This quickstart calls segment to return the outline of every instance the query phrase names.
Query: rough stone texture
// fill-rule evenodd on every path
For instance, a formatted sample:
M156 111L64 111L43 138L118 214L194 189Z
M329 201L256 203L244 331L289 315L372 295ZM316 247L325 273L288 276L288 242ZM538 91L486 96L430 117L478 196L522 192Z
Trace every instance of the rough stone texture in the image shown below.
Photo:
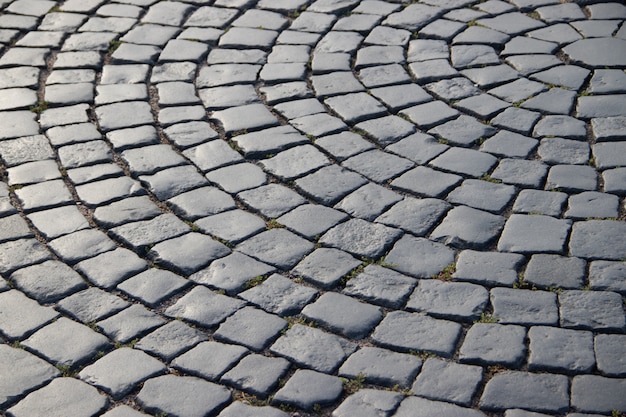
M311 409L316 404L323 405L334 402L340 395L342 391L342 384L340 379L336 377L309 370L298 370L276 394L271 402L274 404L292 404L304 409Z
M422 361L414 356L398 353L384 349L372 347L364 347L353 354L347 359L338 371L339 375L348 378L357 378L361 375L365 375L365 381L369 383L384 385L390 384L405 387L409 386L420 369L422 365Z
M573 378L571 399L573 407L582 412L607 414L615 410L626 409L626 404L623 397L620 393L622 393L626 384L624 379L612 379L594 375L584 375Z
M468 363L474 363L482 365L502 365L512 368L519 367L525 356L526 350L524 342L526 331L524 327L511 325L502 325L494 323L476 323L470 328L460 349L460 361Z

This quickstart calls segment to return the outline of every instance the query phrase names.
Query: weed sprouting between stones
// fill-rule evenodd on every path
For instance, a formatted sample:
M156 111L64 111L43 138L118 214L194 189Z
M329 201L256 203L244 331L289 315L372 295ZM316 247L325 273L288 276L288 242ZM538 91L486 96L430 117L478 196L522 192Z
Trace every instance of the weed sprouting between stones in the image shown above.
M453 262L443 269L437 274L433 275L432 279L436 279L445 281L449 281L452 279L452 275L456 272L456 266Z
M249 280L245 283L245 288L248 289L255 287L259 285L264 282L267 278L263 276L259 275L259 276L253 278Z
M367 375L363 373L359 373L355 378L341 378L343 386L343 390L349 395L354 393L362 389Z
M498 319L492 315L493 314L482 312L480 318L474 323L497 323L498 321Z

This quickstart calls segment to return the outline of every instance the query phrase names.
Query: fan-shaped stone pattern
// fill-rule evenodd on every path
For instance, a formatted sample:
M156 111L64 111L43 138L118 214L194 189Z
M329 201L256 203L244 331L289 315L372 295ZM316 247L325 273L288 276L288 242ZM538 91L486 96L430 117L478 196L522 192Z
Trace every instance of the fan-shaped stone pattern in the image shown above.
M625 383L618 345L624 332L623 293L625 179L626 8L622 3L545 0L270 0L156 1L0 0L0 169L8 172L0 186L0 295L10 302L0 323L0 342L38 354L37 375L19 372L0 384L20 383L3 402L12 414L41 413L66 388L53 367L71 352L85 368L78 389L91 384L113 395L109 402L134 402L143 412L179 415L282 415L285 406L343 416L360 409L364 415L523 413L554 415L582 412L607 414L624 406L613 396ZM132 352L120 343L135 345L150 369L129 379L103 365ZM91 336L65 350L79 334L36 342L63 322ZM383 352L386 369L364 377L366 350ZM96 415L106 401L92 389L81 407ZM363 380L374 385L342 399L337 369L349 392ZM263 409L242 403L252 394L274 399ZM373 395L406 388L420 396L407 398ZM114 403L105 415L139 414ZM361 348L355 341L368 335L376 346ZM55 261L53 281L40 282ZM415 353L460 359L417 359ZM510 371L492 375L492 365L502 365ZM76 372L75 365L61 365L63 375ZM387 372L411 362L406 372Z

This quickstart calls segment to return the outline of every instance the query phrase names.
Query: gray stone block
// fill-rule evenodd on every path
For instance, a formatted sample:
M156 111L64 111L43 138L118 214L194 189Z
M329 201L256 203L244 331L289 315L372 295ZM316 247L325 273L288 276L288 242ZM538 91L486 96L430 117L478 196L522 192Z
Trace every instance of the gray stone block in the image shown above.
M626 232L626 223L615 220L587 220L589 221L577 222L573 226L569 245L571 254L582 258L591 259L623 260L626 253L626 242L621 238Z
M276 218L286 213L296 207L305 203L305 199L301 196L287 187L275 183L266 185L253 189L241 192L237 196L247 205L269 218Z
M333 204L352 191L367 183L367 181L363 176L336 165L332 165L321 169L314 173L300 179L296 180L296 186L302 190L305 194L310 196L315 200L328 205Z
M106 252L89 259L79 262L75 267L86 276L88 280L100 287L105 288L111 288L133 275L140 273L148 268L148 263L144 260L140 258L134 253L124 248L117 248L112 251Z
M390 265L396 270L405 274L421 278L429 278L438 273L453 262L455 256L453 251L447 247L439 243L432 242L423 238L417 238L406 235L396 242L393 248L385 258L385 262Z
M385 386L392 386L409 387L422 366L422 361L418 358L411 355L399 353L384 349L373 347L363 347L348 358L340 368L338 374L343 377L355 379L365 374L364 381L368 383Z
M616 334L599 334L595 336L595 343L594 343L597 368L603 375L623 378L626 374L626 352L625 336Z
M240 297L249 302L262 308L263 310L283 316L287 316L297 314L319 293L312 288L297 284L289 279L277 274L274 274L261 284L241 293Z
M384 347L389 347L404 351L428 351L443 357L451 357L461 332L461 327L458 323L435 319L419 314L400 311L395 311L388 314L376 328L372 336L374 342Z
M484 248L497 238L505 222L505 218L503 217L465 206L459 206L449 211L442 222L431 234L431 239L439 242L443 242L451 246L463 249L469 248L480 249Z
M142 272L119 284L117 288L132 297L140 300L149 307L153 307L159 303L187 286L188 282L183 278L169 271L151 268L146 271Z
M585 291L570 290L559 293L560 315L560 323L562 327L577 329L600 330L623 330L626 323L625 315L621 303L621 296L616 293L606 291L602 292L598 291Z
M22 339L32 333L57 317L58 313L51 308L42 306L19 291L15 290L10 290L0 294L0 331L4 336L11 340Z
M518 289L502 288L495 288L491 290L491 302L494 309L493 316L497 318L499 323L505 324L538 325L542 324L547 325L556 325L559 317L558 311L556 294L545 291L535 291Z
M306 204L297 207L291 211L278 218L277 221L292 230L306 237L315 239L332 227L348 218L348 215L337 210L320 205L310 204Z
M108 318L96 323L98 327L104 334L120 343L129 343L157 327L165 324L165 320L153 312L138 304L134 304L128 308Z
M533 326L529 331L528 336L530 340L528 365L530 371L554 371L566 373L589 373L595 365L595 360L593 346L593 334L590 332L539 326Z
M295 324L270 347L270 351L277 355L285 357L291 361L301 366L325 373L330 373L337 369L341 363L357 349L357 345L350 341L314 328L298 324Z
M589 276L589 280L590 288L594 290L605 290L617 292L623 294L626 292L626 283L623 279L626 275L626 266L623 262L615 261L594 261L590 263Z
M92 364L86 367L79 373L78 377L82 380L90 384L98 387L113 396L114 399L120 399L146 379L166 372L166 366L156 359L141 351L129 348L121 348L113 351Z
M10 280L15 283L16 288L23 292L28 296L43 304L55 302L73 293L86 288L87 284L77 272L62 262L54 260L50 260L42 263L23 268L16 271L10 275Z
M223 341L243 345L255 351L261 351L273 341L287 325L286 321L276 316L251 307L245 307L236 312L222 323L213 335L217 341Z
M440 197L447 193L462 181L462 177L454 174L443 173L423 166L419 166L394 179L390 184L392 187L422 196L431 197Z
M570 220L561 220L546 216L538 215L529 216L514 214L509 217L506 223L498 243L498 251L525 253L535 253L539 252L552 253L563 253L566 240L570 230L571 224Z
M318 242L344 250L358 256L375 259L379 257L401 236L402 231L388 227L381 224L372 223L359 219L351 219L344 223L338 225L331 229L322 236Z
M483 312L487 304L489 296L487 291L484 287L468 283L460 283L448 282L437 280L420 280L419 285L412 294L406 305L406 309L413 311L422 312L434 317L462 321L472 321L478 319Z
M284 387L277 392L272 400L272 404L292 404L299 408L307 409L311 409L318 403L320 406L332 403L339 398L343 390L341 381L338 377L332 376L309 370L298 370L287 382Z
M607 378L595 375L581 375L574 378L572 382L571 395L571 399L572 407L582 412L607 414L615 410L621 410L626 409L626 402L622 394L626 386L626 379L619 379Z
M293 267L307 254L312 250L314 245L310 242L284 229L279 228L277 229L272 229L255 236L240 244L234 249L280 269L289 269Z
M579 289L583 286L586 273L586 268L587 264L584 260L573 257L565 257L557 255L536 254L531 257L524 274L525 281L540 288L550 288Z
M191 417L200 416L207 413L214 413L230 401L230 393L226 388L196 377L184 377L172 375L163 375L146 381L137 397L137 401L144 410L150 413L165 413Z
M25 394L34 390L45 384L52 379L60 375L60 372L53 366L34 355L22 349L13 348L3 343L0 347L0 382L0 405L4 408L15 402Z
M214 260L224 257L230 253L230 249L209 236L203 234L192 232L179 237L164 241L153 246L148 254L154 261L157 265L164 265L179 271L184 275L189 275L205 267Z
M223 410L217 417L288 417L288 414L275 408L268 406L253 406L246 403L235 401Z
M566 201L568 197L565 193L554 191L530 190L522 190L515 201L513 208L513 213L534 214L540 214L549 216L560 217Z
M36 415L44 415L52 417L77 416L85 416L94 415L102 412L107 408L109 401L107 397L99 393L96 389L83 382L73 378L57 378L46 386L30 394L16 405L7 411L13 416L18 417L24 417Z
M225 383L243 391L262 398L266 398L269 394L278 384L279 379L283 377L291 365L287 360L280 358L267 357L259 354L252 354L245 357L233 368L221 377L220 382Z
M319 248L303 259L292 271L292 273L302 277L306 280L320 287L328 289L333 288L338 285L341 279L352 270L359 266L362 263L349 254L340 250L332 248Z
M483 210L499 215L515 196L517 190L512 186L492 183L487 181L475 180L470 179L465 181L448 195L446 199L449 202L455 204L463 204L476 209Z
M184 372L204 378L213 381L217 381L225 372L231 368L245 355L250 352L242 346L224 344L211 341L207 341L198 344L190 350L177 357L171 362L171 366Z
M350 194L334 206L334 208L344 211L352 216L369 221L372 221L390 206L395 203L401 200L402 196L384 187L372 183L368 183Z
M110 346L108 339L104 336L92 330L86 326L75 322L64 317L61 317L56 321L42 328L21 343L25 346L48 360L49 362L64 366L75 368L84 363L90 360L100 352L107 350Z
M469 330L460 349L460 361L464 363L472 363L482 365L502 365L511 368L518 368L524 360L526 353L525 339L526 331L524 327L511 325L502 325L494 323L475 323Z
M313 303L306 306L302 311L302 315L332 330L352 339L362 339L374 328L382 318L382 313L380 308L367 304L359 302L348 296L331 292L324 294Z
M410 293L417 284L417 280L408 277L390 269L377 265L373 264L365 267L365 269L355 277L349 279L342 293L359 298L374 304L392 308L399 308L403 306Z
M411 389L417 396L426 398L432 400L438 400L448 402L467 407L471 407L473 398L483 377L483 369L478 366L466 365L453 363L434 358L430 358L424 364L421 371Z
M179 317L204 327L215 327L225 319L236 311L242 308L245 304L243 301L231 298L222 294L218 294L203 286L196 286L188 293L181 298L173 305L165 310L165 314L171 317Z
M404 398L393 417L426 417L434 415L444 415L452 417L483 417L485 414L477 410L469 409L445 402L434 401L423 398L412 396Z
M181 321L175 320L157 329L141 339L133 347L159 357L168 362L183 352L189 350L195 345L208 339L204 333L185 324Z
M11 241L0 244L0 251L4 255L0 260L0 272L5 273L10 273L17 269L50 259L51 255L47 248L35 239L19 239L21 240Z
M481 397L479 405L483 410L501 410L515 408L523 408L531 411L561 413L569 410L569 383L567 377L563 375L543 374L537 374L513 371L498 373L488 382Z
M53 239L72 232L85 229L89 227L89 223L76 206L64 206L61 207L35 212L28 215L29 219L33 224L43 235L49 239ZM58 219L64 219L59 222Z
M332 413L332 417L348 417L357 414L362 417L389 417L398 406L403 397L400 393L396 393L369 389L361 389L344 400Z
M93 322L108 317L121 310L128 307L129 303L120 297L94 287L89 288L73 294L57 303L57 307L64 312L84 323Z

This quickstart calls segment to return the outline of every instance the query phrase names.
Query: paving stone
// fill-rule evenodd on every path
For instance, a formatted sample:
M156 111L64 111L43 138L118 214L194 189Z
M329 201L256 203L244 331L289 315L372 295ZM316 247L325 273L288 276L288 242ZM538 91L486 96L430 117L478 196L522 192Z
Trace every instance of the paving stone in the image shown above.
M175 368L212 381L219 379L224 373L235 365L249 350L241 346L224 344L211 341L207 341L199 344L190 350L174 359L170 365Z
M244 203L259 211L264 215L270 218L276 218L286 213L296 207L301 205L305 202L304 198L288 188L279 184L269 184L254 189L241 192L237 195Z
M111 251L103 253L92 258L81 261L75 266L78 271L82 272L87 279L100 287L106 288L110 288L133 275L141 272L148 268L148 263L144 260L140 258L134 253L124 248L118 248Z
M335 206L336 209L342 210L355 217L370 221L373 220L390 206L403 198L399 194L378 185L369 183L358 189L346 197Z
M624 223L612 220L587 220L589 221L575 223L573 228L569 246L572 255L584 258L593 259L622 260L626 252L626 248L620 242L619 235L624 231Z
M181 353L190 349L195 345L203 341L207 340L207 336L199 331L189 326L178 320L174 320L159 328L141 339L135 344L135 348L162 358L166 361L170 361Z
M257 166L251 163L243 163L228 166L209 172L206 176L208 180L219 185L221 188L230 193L237 193L249 189L258 187L267 183L267 175Z
M559 138L543 138L537 151L543 162L550 164L588 164L590 149L587 143L579 141Z
M510 202L515 195L515 188L511 186L499 184L491 183L487 181L471 180L465 180L462 185L451 192L446 199L449 202L455 204L463 204L475 208L488 211L496 214L501 212Z
M451 363L435 358L430 358L425 362L419 375L412 387L412 391L418 396L433 400L439 400L454 403L463 406L471 406L472 399L483 376L482 368L476 366Z
M414 356L395 352L389 350L373 347L364 347L351 355L344 363L337 373L342 377L355 379L361 375L365 375L365 382L380 385L398 385L402 387L409 387L422 365L422 361L418 358Z
M308 204L300 206L278 218L277 221L292 230L309 238L313 238L320 235L348 217L345 213L320 205Z
M491 410L498 410L514 408L523 408L533 411L558 412L565 412L569 407L568 378L562 375L542 374L537 374L522 372L502 372L495 375L487 384L480 400L480 409Z
M40 329L21 343L32 351L42 356L51 363L69 367L76 367L91 359L100 351L105 351L110 347L109 340L104 336L81 324L75 322L64 317L61 317L56 321Z
M382 318L382 314L379 308L367 304L361 303L347 296L330 292L323 295L313 303L308 305L302 310L302 314L312 320L319 323L332 330L352 339L361 339L367 335Z
M36 135L32 136L27 136L12 140L3 140L0 144L0 150L2 153L2 158L8 166L13 166L22 164L28 162L52 159L54 155L49 143L44 135ZM0 115L12 115L11 119L21 124L29 123L14 115L5 113L0 113Z
M483 139L493 135L496 131L495 128L482 124L472 117L464 115L462 115L457 118L437 126L429 130L428 133L442 138L453 145L464 147L469 147L473 145L482 138Z
M47 248L35 239L22 239L8 242L0 244L0 251L5 255L0 260L0 272L5 273L10 273L17 269L50 259L51 255Z
M49 260L42 263L26 267L18 270L10 275L10 280L15 283L16 288L23 292L28 296L43 304L53 303L73 293L86 288L87 284L77 272L62 262L54 260Z
M261 161L264 168L272 174L283 180L291 180L300 177L329 164L328 159L319 151L311 145L304 145L288 149L271 158Z
M559 190L570 192L593 191L597 189L597 173L592 167L579 165L556 165L551 168L546 181L546 189L551 190Z
M620 167L623 165L622 151L623 151L625 142L613 142L611 143L598 143L593 145L592 149L596 167L602 169Z
M52 417L58 417L70 415L80 417L86 417L100 413L106 409L109 403L108 398L100 394L96 389L77 379L66 377L55 379L45 387L30 394L16 405L7 411L12 415L18 417L24 417L32 415L46 415Z
M303 277L305 280L325 289L330 289L338 285L341 279L352 270L362 263L349 254L340 250L332 248L318 248L305 258L293 268L293 273Z
M98 288L91 287L65 298L57 303L57 307L64 312L84 323L88 323L102 319L112 315L128 307L129 303L117 296L106 292Z
M111 394L115 399L119 399L132 390L143 381L151 377L165 372L166 368L161 362L141 351L128 348L121 348L115 350L84 369L79 374L79 378L86 382L96 386ZM111 370L118 370L112 373Z
M355 277L350 279L346 285L343 293L363 299L368 302L386 307L398 308L404 303L413 289L417 284L416 280L384 267L377 265L367 265L364 270Z
M109 411L102 415L105 417L145 417L147 414L142 413L126 405L120 405L120 406L113 408Z
M556 294L544 291L536 291L506 288L495 288L491 290L491 303L494 309L493 316L498 319L498 322L503 324L540 325L555 325L558 320L558 312Z
M427 198L421 199L406 197L374 220L378 223L382 223L392 227L400 228L408 231L418 236L425 236L443 216L446 211L452 206L440 200Z
M173 150L170 146L163 144L158 145L148 146L140 148L131 149L123 151L121 155L124 160L128 165L130 170L137 175L146 174L152 174L164 168L182 165L186 160Z
M385 262L393 266L393 268L403 273L420 278L429 278L438 273L443 269L454 261L454 252L443 245L439 243L432 242L423 238L417 238L405 235L400 240L396 242L393 248L385 258ZM411 252L412 256L406 256Z
M117 129L133 127L145 124L149 124L153 122L153 118L150 107L147 102L137 101L129 102L117 103L100 106L95 110L99 121L100 128L106 132Z
M152 258L157 265L163 265L177 270L186 275L196 272L207 265L214 260L228 255L230 251L226 246L218 242L209 236L199 233L192 232L157 244L150 249L148 256Z
M371 90L371 94L373 95L386 105L393 111L398 111L405 108L430 101L432 98L423 88L416 84L405 84L401 85L395 85L375 88ZM414 117L417 117L418 113L414 111Z
M511 368L519 368L523 361L526 355L526 347L525 343L526 331L524 327L512 325L504 325L493 323L475 323L468 331L459 352L459 358L462 363L471 363L481 365L501 365Z
M116 164L112 162L100 164L93 166L91 166L71 169L67 171L67 175L71 182L77 186L82 185L95 180L102 180L123 176L123 170ZM118 185L125 181L117 180ZM135 189L137 194L142 194L139 190ZM129 183L133 183L133 180L126 182ZM94 201L98 201L97 197Z
M215 187L201 187L193 190L178 194L166 201L177 214L187 219L194 220L203 217L212 215L236 208L235 202L231 196Z
M440 197L448 192L461 182L462 177L454 174L443 173L423 166L419 166L406 172L391 182L390 185L396 188L427 197Z
M266 224L261 218L243 210L236 209L223 212L200 219L195 222L198 228L204 232L220 238L232 243L237 243L266 229Z
M624 379L615 379L594 375L582 375L574 378L572 382L571 395L571 402L573 407L582 412L599 413L607 414L615 410L619 410L624 409L626 405L624 400L620 393L623 391L626 384Z
M196 377L184 377L172 375L165 375L147 380L143 386L137 397L137 401L145 411L152 413L175 413L182 417L193 417L205 415L207 412L212 413L218 410L230 401L230 393L226 388L201 379Z
M596 290L607 290L621 293L625 293L624 283L620 279L626 271L626 265L618 261L594 261L590 263L589 276L589 280L590 288Z
M220 413L218 417L252 417L256 416L261 417L286 417L289 415L275 408L268 406L253 406L246 403L235 401Z
M383 347L394 348L403 351L427 351L443 357L450 357L453 353L461 331L460 325L453 322L435 319L419 314L400 311L395 311L388 314L376 328L372 336L374 342Z
M290 269L308 253L313 249L313 244L284 229L279 228L266 231L249 239L236 247L236 250L282 269Z
M292 146L307 143L311 143L309 139L290 126L281 126L272 128L265 129L259 132L254 132L235 136L231 139L236 142L245 156L250 157L265 157L270 153L274 153Z
M58 179L30 185L15 190L15 193L25 211L37 210L70 204L73 199L67 186L62 180Z
M222 376L220 382L222 382L261 398L266 398L271 391L278 385L278 381L283 377L291 365L287 360L280 358L267 357L259 354L252 354L243 358L235 367L231 369Z
M2 314L0 318L0 332L6 337L11 340L18 339L22 339L57 317L58 315L53 309L39 305L37 302L27 297L17 290L10 290L0 294L1 305L0 310Z
M618 217L619 209L619 200L617 196L598 192L588 191L570 197L567 211L565 213L565 217L574 219L605 218L610 218L614 219Z
M421 312L425 313L436 318L440 318L463 321L472 321L478 319L485 309L489 297L487 290L480 286L468 283L460 283L446 282L438 280L420 280L419 285L412 294L406 305L406 310Z
M333 413L333 417L345 417L357 413L361 416L365 417L384 416L389 416L395 410L402 399L402 395L398 393L388 392L370 389L361 389L344 400L340 405Z
M510 252L529 253L536 253L540 252L551 253L563 253L566 238L569 233L571 225L571 221L555 219L548 216L537 215L529 216L514 214L507 220L498 244L498 250Z
M154 329L166 323L162 318L139 304L134 304L128 308L104 320L97 322L97 326L105 334L119 343L130 343Z
M126 223L109 230L112 235L123 241L136 250L141 250L145 251L149 245L179 236L189 231L189 226L172 214L162 214L150 220L144 220L130 223Z
M319 372L329 373L338 368L341 363L357 349L357 345L354 343L323 331L299 324L295 324L269 348L271 352L278 355L283 356L301 366L312 369Z
M490 286L497 285L511 286L517 279L518 275L518 270L524 259L522 255L507 253L492 252L488 253L469 250L465 250L461 252L457 261L456 270L452 277L458 280L468 281Z
M419 164L424 164L442 153L450 147L437 141L431 136L423 133L416 133L386 147L386 150L397 154Z
M464 249L469 248L479 249L485 247L497 237L504 225L505 219L502 217L464 206L459 206L449 211L443 221L431 234L431 239L439 242L443 242L447 245Z
M626 80L625 74L621 71L608 69L596 69L594 72L589 85L588 91L592 93L601 93L624 92L624 83Z
M352 219L336 226L323 235L319 242L344 250L358 256L375 259L379 257L399 238L402 233L401 231L376 223L372 223L359 219Z
M276 316L272 315L251 307L245 307L232 315L221 325L213 335L216 340L243 345L255 351L261 351L273 341L287 325L287 322Z
M573 257L565 257L557 255L536 254L531 257L524 274L524 280L529 283L540 288L552 288L579 289L583 286L587 264L584 260Z
M171 317L179 317L200 326L208 328L217 326L229 316L243 307L245 303L239 300L234 299L221 294L218 294L203 286L196 286L188 293L181 298L173 305L165 310L165 314Z
M25 394L36 389L45 384L52 379L60 375L59 371L54 367L36 356L22 349L13 348L4 344L0 346L0 368L2 371L0 381L2 396L0 396L0 406L7 407L13 403Z
M360 175L335 165L322 168L314 173L300 179L296 180L296 185L309 195L325 204L333 204L352 191L367 183L366 179Z
M595 365L595 360L593 346L593 334L590 332L539 326L533 326L529 331L528 336L530 340L528 365L530 371L541 371L552 370L567 373L589 373Z
M124 223L140 220L145 220L155 217L161 213L160 209L146 196L140 196L136 197L128 197L123 200L104 206L97 207L94 212L94 220L104 227L112 227L120 225Z
M25 220L21 218L18 214L14 215L5 217L0 219L0 226L2 227L0 230L0 241L14 240L21 238L34 237L28 226Z
M255 287L249 289L240 294L241 298L260 307L265 310L283 316L288 316L296 314L317 295L317 291L309 287L297 284L290 280L278 274L273 274L261 284Z
M624 349L624 335L612 335L600 334L595 337L595 354L597 367L603 375L623 377L626 372Z
M466 408L445 402L434 401L414 396L410 396L403 400L394 416L397 417L407 417L411 416L418 417L425 417L431 415L466 416L471 417L480 417L485 415L479 411Z
M158 141L156 129L152 126L146 125L140 127L125 129L121 129L110 132L106 134L106 137L112 144L117 151L122 151L130 147L141 146L151 144L157 144Z
M334 402L341 395L342 389L342 383L340 378L309 370L297 370L295 374L289 379L283 388L278 391L272 400L272 404L291 404L304 409L312 409L316 404L323 405Z
M623 329L625 322L624 312L619 303L621 298L617 293L610 292L584 291L570 290L568 291L563 291L559 296L561 320L561 326L576 329L602 330Z
M533 126L540 117L540 113L531 111L525 109L514 107L509 107L495 117L491 121L492 125L508 129L526 135L530 134Z
M103 233L94 229L86 229L53 239L49 244L53 251L64 261L72 264L108 251L115 249L115 243Z

